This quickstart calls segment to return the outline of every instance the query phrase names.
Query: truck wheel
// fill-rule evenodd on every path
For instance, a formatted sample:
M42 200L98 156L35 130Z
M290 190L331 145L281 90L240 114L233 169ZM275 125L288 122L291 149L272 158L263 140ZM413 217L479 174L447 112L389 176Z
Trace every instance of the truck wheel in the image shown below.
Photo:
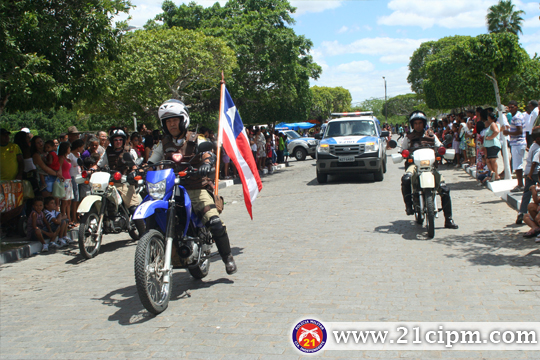
M385 159L383 161L383 173L386 173L387 171L387 161L385 156Z
M374 180L378 182L383 181L384 178L383 165L382 163L380 167L374 174Z
M307 151L303 148L302 147L298 147L294 149L294 155L298 162L299 161L304 161L307 155Z
M319 184L323 184L327 183L328 179L328 174L324 173L320 173L317 169L316 176L317 174L317 182L318 180Z

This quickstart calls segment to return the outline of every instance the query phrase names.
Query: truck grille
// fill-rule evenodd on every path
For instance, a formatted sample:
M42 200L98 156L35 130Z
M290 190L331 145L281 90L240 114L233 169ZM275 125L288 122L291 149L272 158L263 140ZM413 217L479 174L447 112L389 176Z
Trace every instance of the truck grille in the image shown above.
M337 156L356 155L363 154L365 151L365 144L351 144L347 145L330 145L330 154Z

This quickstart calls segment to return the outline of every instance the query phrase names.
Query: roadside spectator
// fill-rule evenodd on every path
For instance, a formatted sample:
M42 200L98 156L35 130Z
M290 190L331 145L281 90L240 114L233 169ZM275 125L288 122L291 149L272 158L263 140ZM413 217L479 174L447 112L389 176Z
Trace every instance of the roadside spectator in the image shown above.
M474 136L474 123L472 119L473 118L469 118L465 129L466 149L466 160L469 165L469 166L473 166L475 164L476 160L476 152Z
M139 133L136 132L132 133L130 138L131 140L131 145L132 147L135 151L137 155L137 158L145 156L144 155L144 147L145 146L140 143L140 137Z
M539 106L538 101L534 100L532 100L528 103L527 107L530 108L531 112L530 111L529 128L531 129L530 133L532 133L533 129L539 125L540 125L539 110Z
M14 179L22 180L24 165L23 155L19 146L9 141L10 132L3 128L0 131L0 180L16 180Z
M453 122L452 127L453 139L452 143L452 147L455 151L455 160L456 166L460 166L460 159L461 151L460 147L459 130L459 124Z
M288 158L290 154L289 153L287 144L288 140L287 136L283 133L281 133L281 137L284 143L284 152L283 150L284 163L288 165Z
M68 129L68 134L67 132L68 140L71 144L72 143L76 140L80 138L80 133L77 128L76 126L70 126Z
M510 192L520 192L524 191L523 176L523 162L527 143L526 142L523 115L518 109L517 102L513 100L508 103L509 111L512 117L509 129L503 130L503 134L510 136L509 143L511 147L512 161L512 167L516 174L518 185Z
M45 144L43 140L40 136L34 136L31 141L31 152L33 161L37 169L40 176L40 181L42 181L40 184L41 195L46 196L50 196L53 190L53 185L55 180L57 176L61 175L61 173L50 168L45 162L47 154L45 150ZM51 149L54 149L54 141L51 147Z
M265 166L266 160L266 142L264 134L263 135L262 130L259 126L256 131L255 137L257 142L257 154L259 161L259 165L258 167L261 172Z
M56 243L54 243L57 233L53 232L48 222L44 215L43 210L44 206L42 197L35 197L33 205L33 210L30 214L28 218L27 227L27 236L29 240L33 241L37 241L41 242L42 246L42 252L47 252L49 249L49 245L46 244L44 236L46 236L51 239L51 246L56 248Z
M531 193L530 189L538 183L538 179L540 147L540 129L537 129L531 134L531 138L533 142L530 147L527 159L524 173L525 175L525 190L522 196L521 204L516 221L516 224L521 224L524 216L527 212L527 207L530 201L531 197Z
M22 153L23 157L24 166L22 179L30 181L34 189L38 189L38 182L36 176L36 168L34 165L31 154L30 146L31 138L29 132L19 131L14 137L14 143L18 145Z
M61 200L61 213L66 214L71 223L70 217L71 213L70 208L73 197L73 189L71 181L71 177L70 173L71 163L67 156L70 154L70 142L64 142L59 145L58 155L60 167L62 174L63 181L65 192L65 196Z
M96 154L97 154L101 157L102 154L98 151L100 145L99 144L99 139L93 136L91 137L90 137L87 143L87 149L80 155L83 160L95 153Z
M485 134L484 141L484 146L486 154L487 160L487 164L490 171L493 172L491 181L496 181L501 179L498 173L498 168L497 161L499 152L501 149L501 144L499 138L500 129L497 120L497 115L493 112L488 113L488 109L481 111L481 119L486 121L486 126L487 130Z
M280 163L284 163L284 159L285 141L282 133L278 132L277 135L278 143L277 158L277 162Z
M57 141L58 139L58 142L57 147L58 147L60 143L68 141L68 135L65 133L63 133L59 135Z
M79 227L78 221L77 210L79 203L81 199L79 191L79 185L75 181L75 177L81 174L81 166L82 164L81 153L84 149L84 144L83 140L79 139L74 141L71 145L71 151L67 157L71 163L70 173L73 192L73 199L71 202L71 218L72 220L70 224L73 227Z
M71 238L67 236L68 220L66 216L58 211L56 207L56 203L54 197L47 197L44 201L44 206L45 210L43 211L46 219L50 226L52 231L56 233L58 237L56 243L59 247L63 247L74 242Z
M529 189L532 196L533 202L528 204L527 207L528 213L524 215L523 220L531 229L527 232L522 236L526 238L531 238L536 236L540 233L540 214L539 212L540 200L538 196L538 191L540 190L538 185L534 185ZM537 236L536 242L540 242L539 238Z
M106 149L109 145L109 141L107 132L103 131L99 131L98 134L99 140L99 144L101 147L102 148L98 148L98 152L102 155L104 154Z

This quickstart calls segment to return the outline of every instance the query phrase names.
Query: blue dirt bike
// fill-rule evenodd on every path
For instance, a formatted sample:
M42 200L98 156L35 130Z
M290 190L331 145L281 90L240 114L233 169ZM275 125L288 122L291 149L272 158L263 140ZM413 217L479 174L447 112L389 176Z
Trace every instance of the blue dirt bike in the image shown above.
M138 242L135 257L135 278L139 297L144 307L150 312L157 315L166 309L171 295L173 263L175 268L187 268L193 278L202 279L208 275L210 264L211 250L213 242L212 236L192 209L190 198L186 190L182 185L183 180L198 175L198 171L190 165L176 160L181 158L180 153L178 158L173 157L174 161L166 160L150 165L154 167L162 165L169 166L182 165L187 166L187 170L176 173L171 169L146 172L146 185L148 194L136 210L133 219L144 219L147 231ZM143 181L141 177L135 177L139 184Z

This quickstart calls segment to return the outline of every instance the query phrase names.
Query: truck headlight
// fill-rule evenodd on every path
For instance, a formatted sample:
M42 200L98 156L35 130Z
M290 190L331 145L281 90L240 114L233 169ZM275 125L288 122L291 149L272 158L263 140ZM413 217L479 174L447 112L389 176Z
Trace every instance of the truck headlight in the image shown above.
M320 153L329 153L330 149L329 150L329 145L327 144L320 144L318 147L317 151Z
M374 142L370 142L365 144L365 152L374 152L378 151L379 147L378 143Z
M306 142L310 145L316 145L317 143L317 141L315 140L309 140Z
M161 200L165 196L166 184L166 179L163 180L156 183L147 183L148 192L151 198L155 199L156 200Z

